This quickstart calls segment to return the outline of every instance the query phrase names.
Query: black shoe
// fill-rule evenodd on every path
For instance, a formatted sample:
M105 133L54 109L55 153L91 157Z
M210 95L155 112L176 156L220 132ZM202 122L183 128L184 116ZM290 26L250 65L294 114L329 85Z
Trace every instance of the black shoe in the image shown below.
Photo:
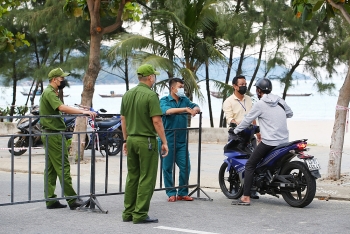
M71 210L75 210L77 208L81 206L85 203L84 201L80 199L76 199L72 204L69 204L69 206Z
M58 201L57 201L51 205L50 205L45 208L50 209L65 208L68 206L63 204L62 204Z
M138 224L151 223L158 223L158 219L151 219L148 215L146 219L136 223L134 224Z
M122 220L124 221L122 222L129 222L133 220L133 219L134 218L130 217Z
M256 191L252 191L250 197L250 198L255 199L259 199L259 196L257 192Z

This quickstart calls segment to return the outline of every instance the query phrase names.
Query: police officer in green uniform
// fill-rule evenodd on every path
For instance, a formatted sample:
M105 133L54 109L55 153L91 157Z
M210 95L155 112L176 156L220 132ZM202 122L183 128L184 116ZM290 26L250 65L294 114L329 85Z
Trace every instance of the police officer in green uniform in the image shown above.
M55 194L56 182L58 176L62 186L62 176L60 176L62 172L62 152L64 149L64 178L63 176L64 184L64 196L75 196L77 195L72 186L72 181L70 173L70 165L68 159L68 151L66 147L62 148L62 136L59 131L65 131L66 127L62 117L41 117L40 121L42 128L43 135L41 137L48 155L47 168L44 173L45 182L44 185L45 197L50 198L54 198L58 196ZM58 96L58 89L63 89L67 83L63 78L71 74L65 73L61 68L57 68L50 71L48 75L50 82L48 86L41 95L39 111L40 115L59 115L63 112L70 114L83 114L90 115L91 118L95 118L96 113L89 111L85 111L64 105ZM46 204L47 209L64 208L68 206L63 204L58 201L47 201ZM79 199L67 199L68 204L72 210L73 210L82 205L83 201ZM46 137L49 143L46 146ZM46 185L48 185L48 191L46 191Z
M156 81L156 75L160 73L155 71L152 65L144 64L137 69L139 84L124 94L122 99L121 110L122 129L124 140L123 150L127 155L127 161L128 171L125 188L124 205L125 209L122 216L124 222L133 221L133 223L157 223L159 219L151 218L148 215L151 199L155 186L157 174L158 160L158 147L156 137L158 135L161 141L161 148L162 156L165 157L168 153L168 148L161 117L162 113L159 102L158 95L150 89Z

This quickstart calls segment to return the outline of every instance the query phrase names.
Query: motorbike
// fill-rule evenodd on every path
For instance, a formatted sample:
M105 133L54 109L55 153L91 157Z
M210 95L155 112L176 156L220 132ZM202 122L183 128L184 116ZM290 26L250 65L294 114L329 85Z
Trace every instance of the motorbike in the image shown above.
M31 128L31 133L36 135L32 135L32 146L34 147L38 147L42 146L41 136L37 134L41 134L41 130L40 119L39 117L31 117L33 118L27 117L29 118L21 118L17 124L17 128L20 130L17 134L29 134ZM9 139L8 144L9 152L12 153L12 143L14 148L13 154L16 156L20 156L26 152L30 142L30 140L29 136L21 136L17 135L19 136L13 136L15 137ZM34 106L30 113L29 112L29 116L39 116L39 106Z
M314 156L306 154L307 148L307 139L301 139L279 145L272 149L258 164L255 170L254 175L252 190L260 193L261 195L268 194L279 198L279 193L290 206L302 208L310 204L314 198L316 191L316 179L321 177L319 172L320 166L319 162ZM237 199L241 197L243 193L245 165L254 149L251 144L251 140L255 133L259 132L259 127L251 125L233 138L224 147L224 153L225 159L219 170L219 181L220 187L225 196L230 199Z
M100 118L96 120L96 124L97 134L94 140L98 139L98 143L97 148L104 157L108 153L109 156L117 155L121 150L123 142L123 137L121 129L121 120L119 115L106 119ZM34 107L29 116L38 116L38 118L32 118L31 123L28 118L23 118L17 123L17 127L20 131L17 134L29 134L31 128L32 138L32 147L43 147L40 134L42 134L39 115L39 106ZM18 156L24 154L29 146L30 140L29 136L21 136L19 135L9 139L8 144L9 152L12 153L12 144L14 148L13 155ZM74 116L64 115L64 121L66 125L65 136L67 140L72 138L74 130L76 117ZM86 134L85 141L85 150L91 149L94 144L92 141L92 133L90 134ZM87 130L88 132L93 130L94 122L92 119L88 118L88 123ZM92 108L90 110L100 114L100 112L104 113L107 111L103 109L96 111Z
M121 120L120 115L116 115L111 118L106 119L102 118L96 118L95 121L88 117L87 124L87 132L92 132L95 128L97 133L86 134L85 141L85 150L92 149L95 145L95 149L100 151L103 157L108 153L109 156L115 156L121 151L123 143L123 135L121 129ZM65 120L68 132L73 132L75 125L75 118L69 118L68 116ZM83 106L75 103L75 106L89 110L95 112L100 116L100 112L104 113L107 111L104 109L100 109L97 111L90 107ZM72 138L72 134L65 134L68 139ZM96 134L94 138L96 142L93 142L93 138L92 134Z

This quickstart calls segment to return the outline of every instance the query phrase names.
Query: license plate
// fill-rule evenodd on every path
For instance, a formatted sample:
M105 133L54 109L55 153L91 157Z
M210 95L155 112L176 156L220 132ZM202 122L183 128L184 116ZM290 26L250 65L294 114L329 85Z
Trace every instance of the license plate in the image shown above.
M307 159L305 160L307 164L310 171L317 170L319 170L321 168L319 163L317 159L315 158L311 158L313 159Z

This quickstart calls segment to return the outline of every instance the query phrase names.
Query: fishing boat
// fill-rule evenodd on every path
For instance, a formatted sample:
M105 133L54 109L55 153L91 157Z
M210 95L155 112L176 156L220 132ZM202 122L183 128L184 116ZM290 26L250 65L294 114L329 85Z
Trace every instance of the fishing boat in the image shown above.
M286 96L309 96L312 94L310 93L305 93L301 94L286 94Z
M21 90L22 95L26 96L30 95L31 96L33 95L33 92L30 92L30 94L28 92L22 91ZM35 94L36 96L40 96L41 94L40 90L39 92L38 90ZM62 96L67 97L69 96L69 94L65 94Z
M110 98L121 97L124 95L122 94L115 94L114 91L110 91L110 94L98 94L103 98Z
M22 91L21 90L22 95L26 96L30 95L31 96L33 95L33 92L30 92L30 94L28 92ZM36 91L35 95L38 96L40 96L41 95L41 91Z

